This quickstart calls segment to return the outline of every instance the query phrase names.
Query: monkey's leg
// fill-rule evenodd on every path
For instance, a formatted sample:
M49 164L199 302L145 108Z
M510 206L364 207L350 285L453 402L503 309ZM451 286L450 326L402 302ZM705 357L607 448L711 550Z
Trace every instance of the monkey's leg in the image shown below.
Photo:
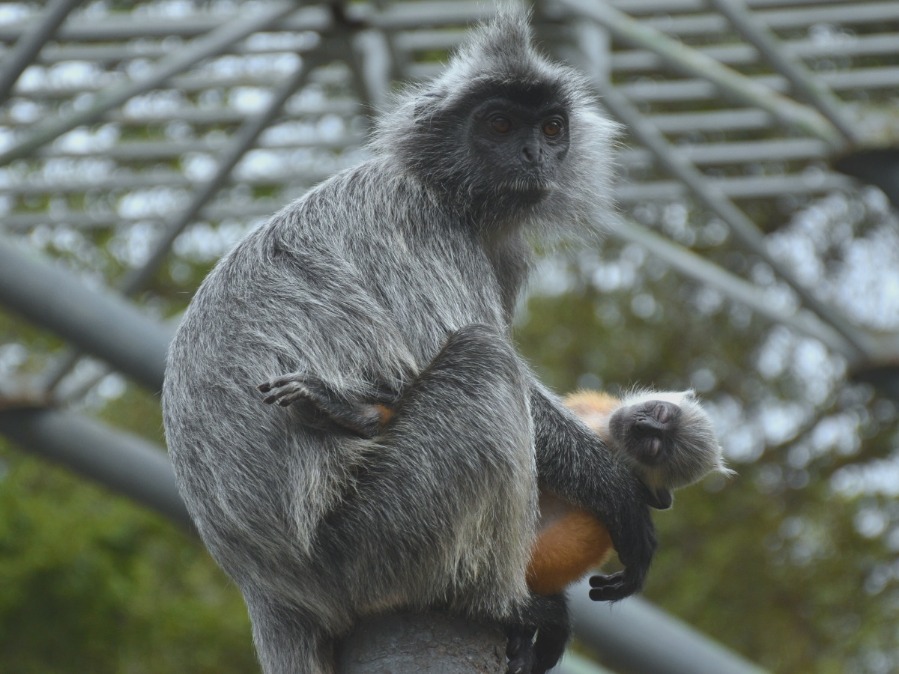
M594 576L591 598L608 601L620 600L641 589L656 547L656 536L646 503L649 496L646 488L631 470L624 459L618 456L595 434L532 378L530 401L534 426L538 474L541 486L564 500L579 506L594 514L606 525L619 558L625 566L624 571L607 576Z
M395 405L399 394L384 387L376 387L351 394L338 390L313 375L297 372L278 377L259 385L256 389L268 395L262 400L267 404L276 403L283 407L293 405L301 410L304 421L311 426L325 430L343 429L362 437L375 437L392 414L391 405Z
M471 325L452 334L440 352L403 393L394 419L373 442L354 468L352 485L318 528L315 541L319 559L328 561L318 569L334 587L347 592L346 603L364 613L380 611L393 605L445 604L460 612L508 625L526 620L532 632L539 624L539 611L532 611L524 577L532 542L536 516L536 480L525 374L511 345L493 328Z

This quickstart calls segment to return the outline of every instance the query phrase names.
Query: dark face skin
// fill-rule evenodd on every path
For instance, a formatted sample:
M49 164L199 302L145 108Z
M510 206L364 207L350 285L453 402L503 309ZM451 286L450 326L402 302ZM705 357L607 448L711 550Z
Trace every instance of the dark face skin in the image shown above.
M468 137L474 168L484 182L497 191L511 193L524 200L538 200L550 191L558 177L570 145L568 118L565 110L557 104L537 104L498 97L485 101L473 110L469 119Z
M654 400L618 409L610 420L610 429L613 436L639 462L648 466L658 465L668 460L674 444L676 444L681 415L680 407L672 403L658 400Z
M642 403L620 408L610 417L609 426L610 432L620 447L640 464L649 467L662 465L671 460L674 446L678 443L678 437L682 414L680 407L672 403L658 400L651 400ZM665 485L647 485L650 492L648 502L657 509L666 509L671 507L673 500L672 491Z

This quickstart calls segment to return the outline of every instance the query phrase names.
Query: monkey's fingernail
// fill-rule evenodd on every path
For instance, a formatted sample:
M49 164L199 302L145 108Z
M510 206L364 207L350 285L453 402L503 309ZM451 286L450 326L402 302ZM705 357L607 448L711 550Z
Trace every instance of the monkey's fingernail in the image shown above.
M278 400L278 405L283 407L287 407L291 404L291 400L284 398Z
M264 397L263 402L267 404L271 404L277 401L278 397L275 395Z
M261 384L257 386L257 390L261 392L265 393L270 391L272 387L271 387L270 383L266 382Z

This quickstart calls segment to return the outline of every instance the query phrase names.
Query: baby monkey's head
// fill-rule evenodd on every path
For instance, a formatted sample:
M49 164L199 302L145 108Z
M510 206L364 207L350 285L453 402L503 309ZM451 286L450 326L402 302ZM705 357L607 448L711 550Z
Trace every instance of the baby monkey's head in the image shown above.
M692 484L713 470L729 476L734 473L724 464L721 450L710 419L698 402L692 390L678 392L639 391L624 397L610 417L608 430L613 447L621 451L657 498L660 506L670 506L672 499L671 490Z

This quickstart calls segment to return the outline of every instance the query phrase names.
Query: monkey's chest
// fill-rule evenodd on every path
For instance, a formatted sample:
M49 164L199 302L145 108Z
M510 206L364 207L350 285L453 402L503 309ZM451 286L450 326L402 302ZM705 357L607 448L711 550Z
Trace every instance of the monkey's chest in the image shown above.
M403 242L404 254L377 259L371 270L372 291L395 321L397 327L414 343L425 337L425 342L442 343L447 333L474 322L502 327L505 323L501 294L489 263L484 255L475 250L466 242L457 242L454 247L416 242Z

